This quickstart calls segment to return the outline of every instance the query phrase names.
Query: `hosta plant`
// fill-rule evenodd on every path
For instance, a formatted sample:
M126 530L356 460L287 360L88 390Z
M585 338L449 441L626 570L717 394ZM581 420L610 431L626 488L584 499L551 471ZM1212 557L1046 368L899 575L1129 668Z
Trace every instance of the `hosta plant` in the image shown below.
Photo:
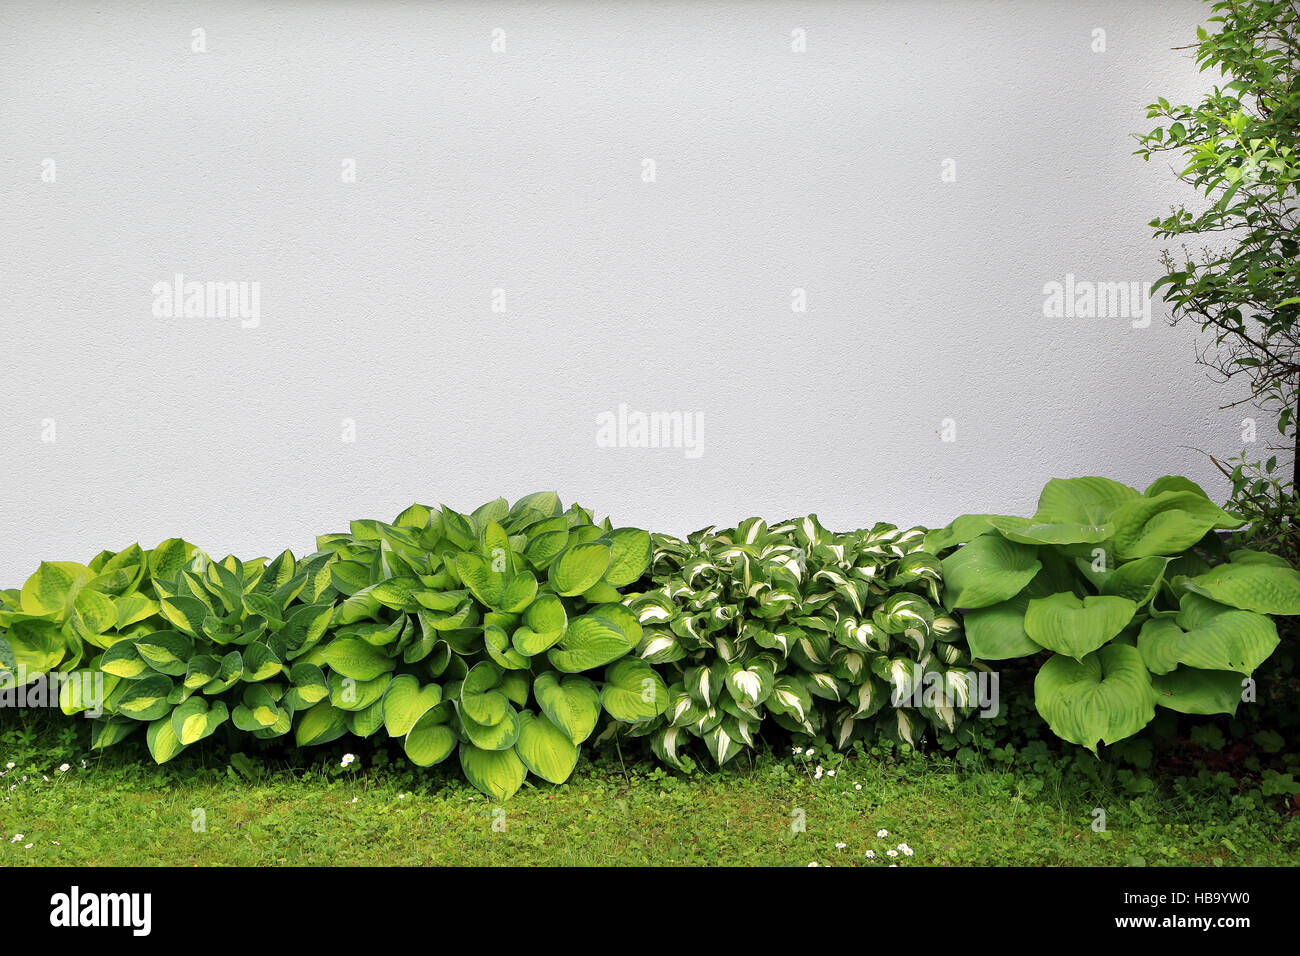
M627 655L641 640L641 626L618 590L638 581L651 561L651 536L640 529L616 528L576 505L565 511L556 495L543 492L509 505L499 498L468 514L414 504L392 522L354 521L349 532L319 537L317 552L299 561L288 551L271 561L213 560L190 544L170 540L150 553L135 547L80 565L46 562L19 591L4 592L0 615L0 667L24 671L27 680L60 665L104 675L103 715L95 719L94 746L107 747L143 727L152 756L161 763L226 724L260 739L292 734L298 747L326 743L345 735L398 737L412 763L434 765L456 752L467 779L489 795L508 798L530 773L554 783L566 779L603 714L616 721L645 721L657 715L665 700L649 667ZM95 702L78 698L79 683L66 683L62 703L68 714L91 708Z
M766 719L798 737L831 737L838 746L882 732L916 746L928 722L951 730L975 702L969 699L972 671L954 618L938 612L939 560L922 550L923 531L880 524L870 529L836 535L811 516L771 526L754 517L729 530L708 528L681 539L656 534L652 578L655 589L628 602L644 630L635 657L654 666L668 681L668 707L659 719L627 728L629 734L649 734L654 752L669 765L680 766L690 740L699 740L719 765L751 745ZM950 691L925 700L916 695L924 685Z
M1217 531L1239 527L1242 519L1219 508L1192 480L1170 476L1158 480L1143 492L1103 477L1052 479L1044 489L1034 516L967 515L926 536L926 549L943 556L944 606L960 612L971 655L980 662L1044 656L1034 684L1036 709L1057 736L1093 750L1135 734L1153 719L1158 706L1189 714L1233 714L1250 687L1249 676L1279 643L1271 614L1300 614L1300 574L1279 558L1250 550L1227 551Z

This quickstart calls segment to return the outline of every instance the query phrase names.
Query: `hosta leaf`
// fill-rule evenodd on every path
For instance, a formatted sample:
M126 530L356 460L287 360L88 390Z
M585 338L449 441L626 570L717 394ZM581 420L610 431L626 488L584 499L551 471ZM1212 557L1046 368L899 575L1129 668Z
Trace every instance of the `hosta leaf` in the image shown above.
M436 684L421 685L415 676L407 674L395 677L387 687L384 697L384 726L391 737L405 737L421 716L442 702L441 688Z
M578 758L578 748L566 733L545 717L525 711L520 714L520 732L514 750L520 760L529 771L547 781L556 784L563 783L572 773Z
M161 674L155 674L132 682L121 698L117 700L116 711L122 716L142 721L153 721L170 712L171 707L167 699L173 688L173 683L168 677Z
M982 660L1002 660L1023 657L1037 653L1043 649L1031 639L1025 631L1025 616L1031 597L1024 591L1009 600L984 608L968 611L961 618L972 658Z
M548 658L553 666L564 672L574 673L592 669L614 661L630 652L640 638L640 625L627 609L617 605L600 605L570 621L559 645L548 652ZM621 609L625 615L617 613L616 609Z
M728 667L724 684L735 701L743 706L753 708L764 702L770 695L774 686L775 676L771 664L761 660L746 665L736 662Z
M336 708L327 701L322 701L304 713L299 720L295 729L295 742L298 747L317 745L328 743L340 737L347 732L347 712Z
M538 675L534 682L533 692L539 706L545 715L575 743L579 744L590 736L599 718L601 703L600 696L593 682L586 678L575 676L561 676L552 671Z
M147 729L146 736L148 748L156 763L161 764L171 759L181 752L185 746L174 731L170 716L152 720Z
M1122 564L1105 577L1100 589L1103 594L1123 597L1133 601L1140 607L1152 599L1156 594L1169 561L1169 557L1159 556L1149 556Z
M1135 614L1137 606L1132 600L1113 596L1089 596L1082 599L1067 592L1044 598L1031 599L1026 610L1024 629L1029 638L1040 646L1078 660L1100 647L1122 631Z
M378 648L358 638L344 638L331 641L325 649L324 659L330 668L341 675L361 681L371 680L393 669L395 665L395 661Z
M1086 525L1103 525L1117 509L1140 496L1135 489L1109 479L1093 476L1066 479L1050 479L1040 496L1034 519L1044 523L1072 523Z
M550 567L549 579L559 596L569 596L581 594L597 583L606 573L611 561L611 551L608 545L595 542L577 544L565 549Z
M188 746L212 734L229 716L226 704L221 701L215 701L210 706L206 700L200 697L192 697L174 708L171 715L172 728L181 745Z
M1269 657L1280 641L1276 626L1269 617L1249 611L1221 608L1216 613L1199 615L1180 613L1176 624L1165 617L1148 621L1138 636L1138 647L1149 670L1156 674L1169 673L1178 663L1205 670L1232 671L1248 676ZM1186 625L1192 628L1185 633L1179 625Z
M1033 547L1009 541L996 534L986 534L976 538L944 559L942 563L945 585L945 600L949 606L970 609L987 607L1009 599L1023 589L1042 567Z
M635 723L651 719L667 710L669 700L667 687L656 671L647 664L637 659L627 658L610 665L605 672L605 683L601 691L601 702L607 712L616 719L626 723Z
M62 616L70 610L77 595L93 575L88 567L74 562L41 562L37 570L24 584L21 590L21 608L26 614Z
M160 603L161 614L178 630L193 637L203 634L203 624L205 619L210 616L210 609L201 601L196 598L183 595L164 597Z
M1234 715L1243 695L1243 678L1241 674L1228 671L1204 670L1187 667L1181 667L1170 673L1154 676L1151 680L1156 696L1156 704L1184 714L1225 714Z
M627 586L639 580L649 566L652 555L652 546L650 534L644 530L633 528L620 528L605 536L610 548L611 556L608 568L604 575L604 582L616 588Z
M481 603L490 607L497 607L501 602L505 586L505 575L503 571L495 571L489 559L475 552L465 552L456 556L456 570L461 579L474 595Z
M1010 541L1033 545L1047 544L1058 545L1101 542L1111 538L1115 529L1113 523L1093 524L1081 524L1069 522L1048 523L1032 518L1020 518L1005 516L990 516L988 520L989 525Z
M1185 588L1222 604L1263 614L1300 615L1300 573L1294 569L1259 563L1231 563L1220 565L1203 574L1183 581Z
M404 751L409 759L418 766L428 767L439 763L447 757L455 747L457 742L455 732L444 723L440 722L438 714L431 710L421 715L409 729L403 742Z
M154 669L164 674L175 676L180 676L186 673L189 660L193 655L195 646L193 638L176 631L159 631L138 638L135 643L136 652Z
M1061 654L1055 655L1042 666L1035 680L1035 702L1039 713L1058 737L1083 746L1095 753L1098 742L1113 743L1139 731L1153 718L1155 693L1140 654L1134 647L1122 644L1110 644L1078 661Z
M460 763L467 779L484 794L499 800L506 800L516 792L523 783L527 775L527 769L513 749L492 751L481 749L470 744L461 744L459 751Z
M536 577L529 571L524 570L515 575L504 588L501 598L501 609L506 612L515 613L521 612L530 606L537 594L538 584Z
M466 737L476 748L484 750L506 750L512 747L518 738L520 730L519 713L508 704L499 720L492 724L484 724L476 721L467 714L463 703L461 703L459 713L462 729Z
M1241 523L1202 496L1190 491L1165 491L1151 498L1142 497L1129 501L1115 511L1112 519L1115 526L1114 547L1118 556L1127 559L1156 555L1174 555L1195 545L1212 529L1237 527Z

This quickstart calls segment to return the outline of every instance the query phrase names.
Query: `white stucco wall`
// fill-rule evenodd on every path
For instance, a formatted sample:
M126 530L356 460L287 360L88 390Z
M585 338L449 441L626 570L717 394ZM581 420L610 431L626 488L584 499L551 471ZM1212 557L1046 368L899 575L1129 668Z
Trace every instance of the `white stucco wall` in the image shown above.
M944 521L965 510L1027 511L1048 476L1099 473L1142 486L1165 472L1187 473L1222 492L1210 462L1186 445L1227 456L1240 450L1242 410L1194 364L1191 329L1169 329L1159 302L1148 329L1121 318L1044 318L1043 285L1054 280L1152 281L1160 272L1147 223L1178 199L1170 163L1142 163L1128 134L1148 127L1143 107L1158 95L1187 100L1207 83L1185 50L1208 9L1196 0L748 3L480 3L314 2L52 3L9 0L0 5L0 586L17 586L40 559L87 559L100 549L182 535L217 554L311 550L314 533L342 529L350 517L390 517L413 500L470 508L491 497L550 488L630 524L678 533L759 513L774 519L815 510L829 527ZM261 283L257 328L230 318L157 318L153 287L178 273L202 281ZM599 447L597 416L619 407L703 415L703 450ZM793 289L806 289L807 312L792 312ZM205 30L206 52L190 52L195 28ZM356 160L356 182L342 182L343 160ZM1105 29L1106 52L1092 52L1094 28ZM806 52L792 51L793 30L806 30Z

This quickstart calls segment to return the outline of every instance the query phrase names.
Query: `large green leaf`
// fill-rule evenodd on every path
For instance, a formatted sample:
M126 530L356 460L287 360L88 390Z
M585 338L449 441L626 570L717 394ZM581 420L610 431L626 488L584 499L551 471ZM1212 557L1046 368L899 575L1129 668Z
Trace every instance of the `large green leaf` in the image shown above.
M37 570L24 584L21 590L21 608L24 613L35 615L51 615L62 616L69 612L78 593L87 583L93 575L89 568L76 562L41 562Z
M578 744L587 739L594 729L599 718L601 702L599 694L594 683L585 677L573 676L563 676L549 671L539 675L534 682L533 691L538 704L546 716L569 737L573 743Z
M327 701L322 701L303 714L299 720L295 729L295 742L298 747L323 744L333 741L347 732L347 711L340 710Z
M1268 564L1235 562L1220 565L1203 574L1182 581L1186 588L1224 605L1265 614L1300 615L1300 573L1293 569Z
M149 725L146 732L146 737L148 748L156 763L161 764L166 762L174 757L183 750L185 746L180 740L175 732L170 716L165 716L153 720Z
M620 528L604 536L610 547L611 556L608 568L604 575L604 581L614 587L623 587L638 581L649 565L652 557L652 546L650 534L644 530L633 528Z
M1151 677L1158 705L1186 714L1235 714L1237 707L1242 702L1243 680L1241 674L1227 671L1207 670L1181 667L1172 672Z
M563 596L571 596L583 593L597 583L606 573L611 563L611 549L606 545L595 541L571 546L562 553L550 567L549 578L557 593Z
M332 640L325 649L323 658L330 668L339 674L360 681L368 681L392 670L395 666L396 662L381 650L360 638L350 637Z
M1110 744L1137 733L1154 717L1154 693L1148 673L1136 648L1123 644L1110 644L1078 661L1058 653L1043 665L1035 680L1035 703L1039 713L1058 737L1095 751L1099 742Z
M1030 600L1026 611L1024 629L1029 638L1042 647L1079 660L1103 645L1121 632L1133 618L1138 606L1133 601L1115 596L1089 596L1082 599L1067 592Z
M469 782L487 795L499 800L506 800L516 792L523 783L527 775L527 769L513 749L497 750L483 750L470 744L461 744L459 752L461 766Z
M436 684L421 685L417 677L405 673L394 678L385 690L383 715L385 728L391 737L405 737L421 716L438 705L442 701L441 688Z
M411 761L419 766L432 766L444 760L455 747L457 742L455 732L441 720L439 715L433 709L421 715L411 727L403 742L405 753Z
M513 749L529 771L551 783L558 784L564 782L572 773L578 758L578 748L565 732L544 716L538 716L528 711L520 713L521 724L519 737Z
M652 719L665 711L669 702L667 687L657 672L642 660L629 658L614 663L605 670L605 683L601 691L601 702L607 712L616 719L626 723L635 723Z
M1174 555L1195 545L1213 528L1234 528L1241 523L1202 496L1190 491L1164 491L1150 498L1140 497L1126 503L1114 511L1112 519L1115 526L1114 545L1117 556L1127 559L1158 555Z
M640 639L641 631L640 624L632 614L619 605L599 605L586 613L569 621L567 628L558 646L548 651L548 658L553 666L564 672L575 673L602 666L628 654Z
M1043 648L1032 640L1025 631L1025 615L1031 598L1023 592L1007 600L984 608L967 611L961 618L972 658L980 660L1000 660L1024 657L1040 652Z
M153 721L170 712L171 706L168 699L173 687L172 681L168 677L161 674L155 674L132 682L121 698L118 699L116 709L120 715L142 721Z
M997 534L987 534L977 537L942 560L945 604L950 607L976 609L990 606L1009 599L1021 591L1042 567L1033 547L1009 541Z
M1104 526L1117 509L1140 496L1135 489L1110 479L1094 476L1049 480L1041 493L1034 519L1045 524L1076 524L1088 526Z

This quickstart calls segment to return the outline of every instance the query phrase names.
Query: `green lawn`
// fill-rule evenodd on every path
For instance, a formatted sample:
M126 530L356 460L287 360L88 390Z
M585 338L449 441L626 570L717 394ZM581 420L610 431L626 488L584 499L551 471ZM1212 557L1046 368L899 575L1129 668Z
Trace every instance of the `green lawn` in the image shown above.
M87 759L70 733L54 744L10 732L0 736L0 770L15 762L0 780L0 865L269 865L502 864L849 865L959 865L1292 864L1300 860L1300 819L1286 816L1256 792L1243 794L1225 777L1134 796L1073 774L1027 774L957 768L943 760L858 758L817 779L812 770L822 758L766 757L715 773L672 776L646 762L624 767L615 753L582 765L566 786L527 786L501 807L457 780L458 772L414 771L400 763L368 768L364 757L345 771L338 766L342 741L311 770L268 769L259 764L242 777L216 752L158 768L128 748ZM1094 832L1092 810L1106 810L1106 832ZM903 842L913 855L885 856Z

